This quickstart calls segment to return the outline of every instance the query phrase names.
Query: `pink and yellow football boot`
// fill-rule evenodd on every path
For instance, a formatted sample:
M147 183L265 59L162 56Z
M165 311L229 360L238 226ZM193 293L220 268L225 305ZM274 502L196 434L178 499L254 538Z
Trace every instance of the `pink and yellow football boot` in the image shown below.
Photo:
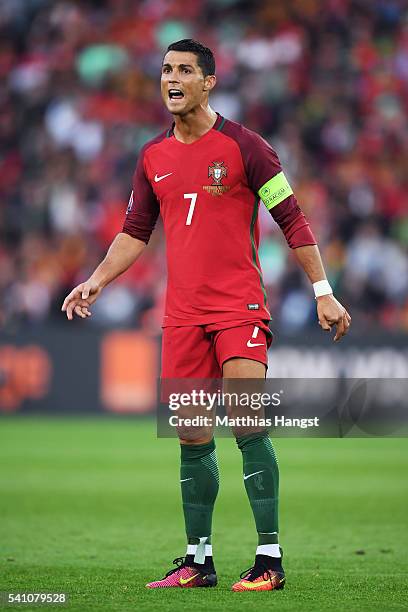
M180 588L213 587L217 585L217 578L214 565L201 568L197 568L193 563L191 566L186 564L186 559L182 557L174 559L173 564L178 566L168 572L163 579L146 584L146 588L168 588L173 587Z
M243 572L240 577L240 580L232 586L232 591L238 592L247 591L270 591L283 589L285 584L285 575L279 559L279 563L274 559L275 566L270 560L272 559L262 555L257 555L254 566Z

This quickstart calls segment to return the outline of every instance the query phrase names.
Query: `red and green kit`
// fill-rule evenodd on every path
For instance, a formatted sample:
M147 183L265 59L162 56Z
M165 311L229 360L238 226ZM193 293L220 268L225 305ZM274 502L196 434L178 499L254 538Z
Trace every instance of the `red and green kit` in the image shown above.
M308 223L298 205L292 190L282 170L277 154L263 138L239 124L218 116L213 128L190 145L176 140L172 127L146 144L140 153L133 179L133 188L122 232L147 243L160 213L163 221L166 243L168 278L166 305L163 326L198 326L231 321L269 321L270 317L258 254L259 236L258 209L262 201L283 232L290 247L295 248L316 243Z

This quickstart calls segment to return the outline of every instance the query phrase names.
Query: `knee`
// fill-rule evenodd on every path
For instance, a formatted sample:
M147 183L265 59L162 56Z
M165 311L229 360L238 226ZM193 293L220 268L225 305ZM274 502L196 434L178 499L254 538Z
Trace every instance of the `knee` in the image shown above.
M179 430L178 433L179 440L181 444L205 444L210 442L213 438L213 432L211 431L200 430L194 429L190 430L182 428L184 429Z

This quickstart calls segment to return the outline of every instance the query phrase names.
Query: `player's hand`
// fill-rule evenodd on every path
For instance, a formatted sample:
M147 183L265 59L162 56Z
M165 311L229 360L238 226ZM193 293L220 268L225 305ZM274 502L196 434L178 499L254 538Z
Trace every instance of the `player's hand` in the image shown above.
M66 313L67 319L72 320L74 313L81 318L86 318L91 316L90 306L94 303L99 296L102 289L96 282L89 279L88 281L80 284L71 291L64 301L61 310Z
M332 294L330 294L317 298L317 311L319 323L323 330L330 332L334 324L336 327L336 333L334 338L334 342L338 341L347 333L351 323L351 317L347 311L336 299Z

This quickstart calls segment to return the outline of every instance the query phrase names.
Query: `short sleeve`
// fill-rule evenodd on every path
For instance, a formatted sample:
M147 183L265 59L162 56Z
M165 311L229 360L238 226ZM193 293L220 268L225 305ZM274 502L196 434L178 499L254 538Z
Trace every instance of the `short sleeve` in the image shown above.
M136 169L133 176L132 189L126 213L126 217L123 228L123 232L146 243L147 244L154 228L160 211L159 205L151 186L145 175L144 166L144 161L145 149L142 149L137 162Z

